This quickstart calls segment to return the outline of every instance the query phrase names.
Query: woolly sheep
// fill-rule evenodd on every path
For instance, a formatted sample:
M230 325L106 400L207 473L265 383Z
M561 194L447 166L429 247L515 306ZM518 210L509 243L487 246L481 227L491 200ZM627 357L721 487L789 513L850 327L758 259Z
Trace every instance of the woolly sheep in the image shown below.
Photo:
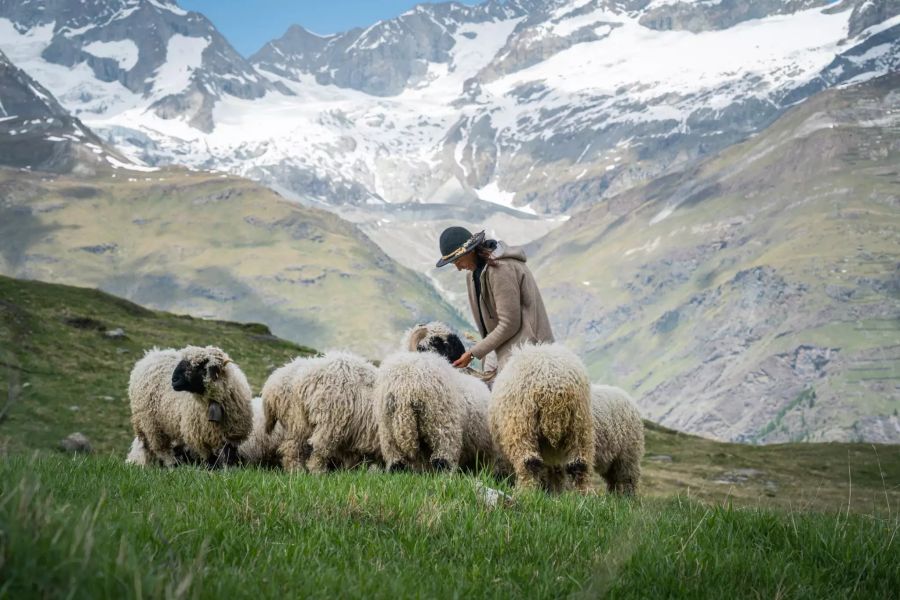
M289 470L304 468L315 473L325 472L335 467L349 467L367 461L379 461L381 456L373 409L372 393L376 376L376 368L360 357L346 352L330 352L321 357L297 359L274 372L263 387L262 394L266 424L265 432L270 435L279 423L284 429L284 437L279 449L284 467Z
M178 462L176 453L183 445L184 451L212 465L232 462L236 457L236 448L250 433L252 422L250 402L252 396L246 376L220 348L188 346L182 349L149 350L135 365L131 373L128 389L132 414L131 420L138 443L132 447L133 460L140 464L139 447L143 445L146 465L158 462L165 466L173 466Z
M284 430L280 424L275 425L271 433L266 432L266 420L262 397L255 397L252 401L252 417L253 423L251 431L248 437L238 448L238 454L241 464L268 467L281 466L281 460L279 449L284 439Z
M491 431L500 449L511 464L515 473L517 486L528 488L542 487L549 490L559 490L564 482L559 478L563 467L578 490L585 491L590 488L589 467L594 462L594 428L591 414L590 385L584 366L574 354L559 344L522 345L513 350L504 369L498 375L493 388L489 415Z
M400 351L385 359L379 369L375 395L375 406L383 454L389 470L432 468L438 470L460 468L473 469L484 464L497 462L497 453L491 437L487 419L490 392L484 383L453 368L450 363L459 358L465 350L458 336L442 322L431 322L411 329L405 334Z
M629 495L635 494L641 475L641 462L644 452L644 428L642 419L630 396L622 389L604 385L592 385L591 390L591 409L594 425L595 452L594 457L594 470L606 481L608 492Z
M451 363L455 362L466 351L459 337L446 324L436 321L430 323L418 325L408 330L404 335L400 350L411 352L434 352L442 356Z
M389 355L379 366L375 392L375 412L382 452L388 471L408 469L423 470L429 465L436 470L452 470L458 467L462 450L463 430L466 410L464 396L453 368L444 357L433 352L404 352Z

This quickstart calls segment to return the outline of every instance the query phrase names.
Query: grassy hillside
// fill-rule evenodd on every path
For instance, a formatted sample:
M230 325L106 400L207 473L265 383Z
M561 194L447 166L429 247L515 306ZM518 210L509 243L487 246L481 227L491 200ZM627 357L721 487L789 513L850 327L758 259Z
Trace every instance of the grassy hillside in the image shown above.
M512 507L487 510L478 499L470 476L385 475L356 471L317 477L252 470L213 472L183 468L168 471L130 467L113 458L75 459L42 456L37 458L15 457L0 463L0 596L12 597L119 598L123 597L280 598L287 596L321 598L506 598L513 597L718 598L724 593L736 598L893 598L900 584L900 525L896 513L867 516L740 509L725 505L709 506L687 498L622 500L604 496L522 494Z
M0 273L17 277L96 287L153 308L201 316L267 323L277 335L323 348L350 347L373 357L396 345L400 332L412 324L434 318L462 325L457 313L439 298L425 278L396 264L354 226L325 211L296 205L255 183L235 177L173 169L149 173L112 169L84 177L58 176L0 168Z
M0 276L0 388L3 392L0 405L8 408L0 422L0 444L13 452L35 449L52 449L65 436L78 430L86 434L97 450L120 452L127 447L131 436L127 395L127 383L130 370L146 349L154 347L181 347L188 344L221 346L242 367L256 393L271 370L296 356L310 354L313 350L274 337L265 325L205 320L153 311L96 290L10 279ZM108 337L107 332L121 328L124 337Z
M532 248L535 273L545 295L557 334L579 349L595 378L634 390L646 415L676 428L732 440L763 442L842 440L900 441L900 251L900 97L896 92L900 74L858 86L823 93L792 110L765 131L690 170L667 176L577 215Z
M129 368L146 347L214 343L226 348L247 373L256 391L272 367L311 350L274 338L263 325L208 321L148 310L98 291L0 277L0 389L6 391L0 426L0 598L54 597L81 598L162 597L180 598L355 597L503 598L508 597L718 597L725 588L735 597L891 597L900 585L900 519L900 451L898 447L854 444L793 444L758 447L718 443L648 424L642 493L632 500L596 495L521 493L484 475L389 475L361 470L317 476L263 470L141 469L123 463L130 436L125 392ZM99 451L93 456L70 458L52 450L60 438L78 429L86 433ZM488 509L477 491L477 481L514 495L513 505ZM125 337L106 335L120 327Z
M263 325L209 321L151 311L98 291L0 277L0 388L8 400L0 400L6 418L0 419L0 444L10 455L28 455L32 450L52 451L63 437L78 430L86 434L100 454L112 453L121 461L132 437L126 391L129 370L145 349L155 346L178 347L188 344L216 344L226 349L248 375L257 394L269 372L289 359L312 351L271 336ZM682 493L714 504L729 500L739 504L838 511L849 507L854 511L871 513L886 503L900 507L900 447L857 444L791 444L760 447L716 442L651 425L647 429L644 495L663 498ZM121 327L125 337L109 338L106 331Z

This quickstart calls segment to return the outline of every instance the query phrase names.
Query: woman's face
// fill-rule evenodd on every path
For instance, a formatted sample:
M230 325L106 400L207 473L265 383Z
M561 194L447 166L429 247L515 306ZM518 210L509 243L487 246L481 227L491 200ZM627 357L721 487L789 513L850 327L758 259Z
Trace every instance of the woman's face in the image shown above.
M467 270L474 271L476 267L476 263L475 252L470 252L464 255L455 261L454 264L458 271Z

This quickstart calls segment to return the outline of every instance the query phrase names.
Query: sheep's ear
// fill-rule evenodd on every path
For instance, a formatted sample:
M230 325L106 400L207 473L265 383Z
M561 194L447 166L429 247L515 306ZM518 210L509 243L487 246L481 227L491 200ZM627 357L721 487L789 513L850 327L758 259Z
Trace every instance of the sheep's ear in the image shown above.
M451 362L455 362L457 360L464 354L466 350L459 337L455 334L450 334L447 339L448 353L448 358Z
M217 381L221 374L223 368L219 365L214 363L207 366L207 376L210 381Z

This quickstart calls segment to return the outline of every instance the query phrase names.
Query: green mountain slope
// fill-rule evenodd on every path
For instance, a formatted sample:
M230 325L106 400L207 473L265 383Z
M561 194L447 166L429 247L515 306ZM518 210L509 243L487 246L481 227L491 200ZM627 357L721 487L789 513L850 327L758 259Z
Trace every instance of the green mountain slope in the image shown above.
M127 448L131 436L126 385L132 366L151 347L182 347L186 345L215 345L224 348L247 375L252 387L257 394L270 371L296 356L312 354L314 350L274 337L265 325L206 320L154 311L96 290L0 277L0 404L3 416L0 420L0 445L11 451L54 448L63 437L77 430L86 434L96 450L120 452Z
M741 441L838 440L900 441L900 154L900 74L853 87L825 92L790 111L764 132L690 170L668 176L581 213L531 247L536 275L545 293L557 333L576 347L589 363L593 378L634 389L645 415L674 428Z
M118 169L79 178L0 169L0 273L17 277L96 287L154 308L202 316L268 323L278 335L324 348L348 347L372 356L395 346L401 331L414 323L434 318L463 326L456 312L441 300L423 277L396 264L354 226L325 211L299 206L252 182L235 177L173 169L148 173Z
M127 398L127 379L134 362L150 347L180 347L187 344L215 344L225 349L246 373L257 394L270 371L295 356L312 351L271 336L263 325L210 321L149 310L96 290L11 279L0 276L0 415L0 449L11 455L52 450L63 437L80 430L100 453L111 453L122 461L132 437ZM893 506L900 504L900 449L896 446L875 446L859 444L799 444L756 446L723 443L679 433L648 423L643 494L664 497L681 492L713 503L729 499L738 504L838 510L849 505L855 510L872 512L874 506L883 507L886 499ZM111 338L105 332L121 327L125 335Z

